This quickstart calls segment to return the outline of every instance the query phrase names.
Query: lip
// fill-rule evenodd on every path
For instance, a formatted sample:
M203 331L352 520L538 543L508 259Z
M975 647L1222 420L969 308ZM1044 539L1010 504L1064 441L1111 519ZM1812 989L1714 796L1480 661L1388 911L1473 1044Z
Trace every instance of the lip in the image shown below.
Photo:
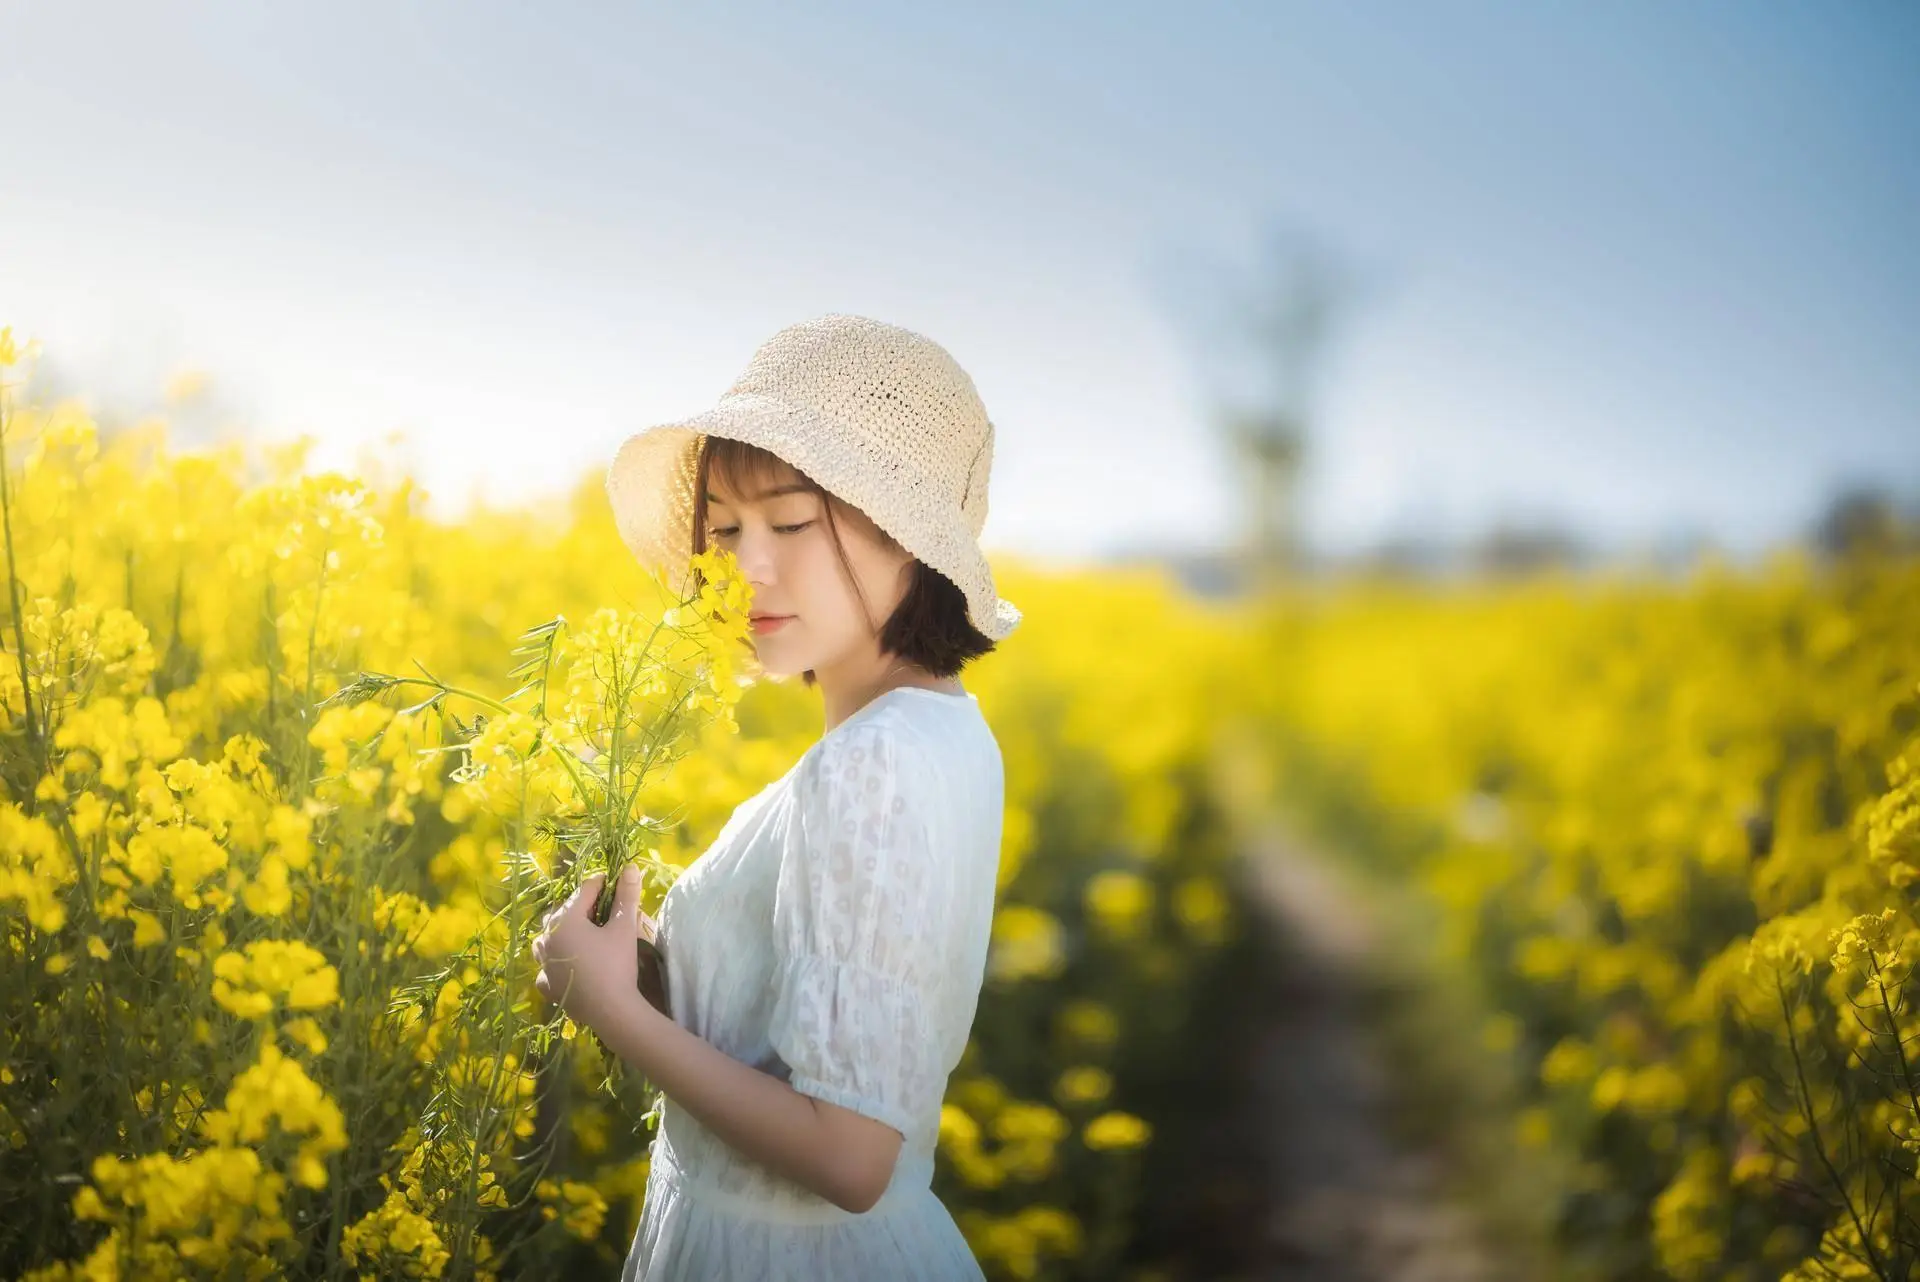
M750 622L752 629L756 634L762 634L774 631L791 621L792 616L778 616L768 615L752 618Z

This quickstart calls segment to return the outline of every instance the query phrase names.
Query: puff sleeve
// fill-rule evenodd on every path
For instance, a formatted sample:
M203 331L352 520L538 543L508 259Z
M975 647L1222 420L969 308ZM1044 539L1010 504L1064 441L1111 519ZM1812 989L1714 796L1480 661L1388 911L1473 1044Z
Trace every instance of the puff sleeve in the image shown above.
M773 924L775 1002L769 1025L770 1046L790 1069L793 1089L879 1120L906 1134L937 1107L946 1081L935 1009L944 967L943 923L951 913L951 876L932 839L928 809L931 771L885 723L866 723L832 733L796 775L775 890Z

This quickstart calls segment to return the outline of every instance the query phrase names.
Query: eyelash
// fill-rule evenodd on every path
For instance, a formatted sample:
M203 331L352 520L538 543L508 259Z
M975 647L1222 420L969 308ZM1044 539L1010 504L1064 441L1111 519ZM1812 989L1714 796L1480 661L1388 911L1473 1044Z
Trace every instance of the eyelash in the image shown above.
M776 532L785 533L797 533L813 524L812 520L796 524L782 526L778 525L772 527ZM715 538L724 537L737 533L737 529L730 527L726 529L716 529L710 530L710 536Z

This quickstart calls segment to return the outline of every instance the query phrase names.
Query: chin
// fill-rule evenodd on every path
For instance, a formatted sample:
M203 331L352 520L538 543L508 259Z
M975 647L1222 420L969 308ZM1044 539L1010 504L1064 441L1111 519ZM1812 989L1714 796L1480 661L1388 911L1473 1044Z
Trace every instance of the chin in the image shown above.
M754 667L759 675L778 681L797 677L813 666L809 663L796 661L777 653L770 654L757 648L753 651Z

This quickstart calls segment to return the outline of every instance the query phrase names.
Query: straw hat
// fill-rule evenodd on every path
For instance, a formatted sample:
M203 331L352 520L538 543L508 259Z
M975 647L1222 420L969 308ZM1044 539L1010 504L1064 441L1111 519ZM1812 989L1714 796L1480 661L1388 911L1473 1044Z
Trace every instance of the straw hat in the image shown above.
M977 541L986 518L995 430L970 378L943 348L917 333L862 317L835 314L787 327L762 344L736 382L714 407L685 420L644 428L621 444L608 473L607 488L619 535L645 567L673 581L691 558L694 485L701 440L706 434L739 440L767 449L867 516L911 554L961 587L973 625L992 641L1006 637L1022 619L1019 609L996 594L991 571Z

